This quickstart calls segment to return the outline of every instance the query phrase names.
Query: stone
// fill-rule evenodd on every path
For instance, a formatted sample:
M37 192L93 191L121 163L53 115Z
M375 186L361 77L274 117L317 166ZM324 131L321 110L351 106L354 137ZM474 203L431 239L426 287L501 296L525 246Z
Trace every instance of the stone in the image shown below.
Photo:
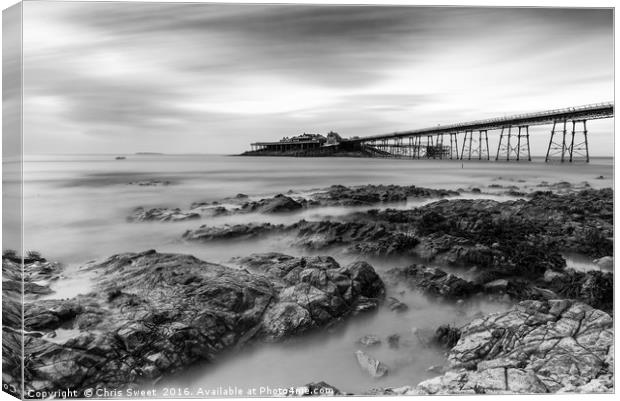
M387 301L388 307L391 311L398 312L403 312L407 310L408 306L407 305L396 298L392 297L388 297Z
M384 364L363 351L359 350L355 352L357 361L360 366L367 374L373 378L380 378L388 374L388 367Z
M600 268L604 270L613 270L614 264L613 259L614 258L610 256L606 256L599 259L595 259L593 262Z
M387 337L388 344L390 348L399 348L400 342L400 335L396 334L392 334Z
M376 308L385 291L381 280L369 264L361 261L342 267L332 257L320 256L301 258L278 254L256 255L244 259L245 269L232 268L203 261L189 255L149 252L117 254L102 261L92 262L80 268L94 276L95 288L92 292L72 298L28 301L24 308L27 332L24 338L24 349L27 356L28 374L37 378L36 385L41 391L69 387L78 391L95 387L101 383L117 388L146 383L196 363L210 361L224 351L238 348L251 341L277 341L335 323L359 311L359 303L363 303L365 309ZM2 322L13 324L3 330L4 347L12 340L8 330L20 330L20 318L12 319L4 313ZM17 357L14 365L4 364L3 371L17 374L20 369ZM3 258L3 270L20 265ZM70 336L60 335L59 328L72 331ZM376 374L383 372L383 365L376 365Z
M461 328L458 343L448 352L448 371L441 376L420 383L415 389L425 394L502 393L576 392L580 391L613 392L613 384L608 378L613 368L613 319L606 313L583 303L572 300L554 300L550 301L523 301L513 309L478 318Z
M277 213L283 213L296 211L303 208L302 204L291 198L282 194L279 194L271 198L262 199L258 201L249 202L242 206L241 210L247 212L253 212L270 214Z
M381 340L378 336L374 335L365 335L357 340L357 344L358 343L366 347L372 347L377 346L381 344Z
M146 209L142 207L135 208L131 215L127 217L127 222L161 221L159 222L174 222L201 219L201 215L198 213L190 211L184 211L178 208L171 209L167 208L158 208Z
M392 284L405 283L410 287L423 290L427 294L435 297L439 297L456 301L463 297L467 297L479 291L480 287L473 283L443 271L437 268L428 267L414 264L404 268L394 268L387 271L387 275Z

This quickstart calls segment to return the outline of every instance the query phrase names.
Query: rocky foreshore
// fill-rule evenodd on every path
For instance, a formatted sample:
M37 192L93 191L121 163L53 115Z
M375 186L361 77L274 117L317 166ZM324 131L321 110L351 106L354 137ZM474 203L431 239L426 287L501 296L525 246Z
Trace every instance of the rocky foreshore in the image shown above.
M460 339L448 354L448 369L444 374L415 385L374 390L373 394L408 395L452 394L491 394L582 392L589 393L612 392L614 379L613 319L608 314L583 303L569 300L552 300L548 301L524 301L508 312L492 314L475 320L460 329Z
M184 240L207 241L255 238L259 236L286 234L296 246L311 250L328 251L339 247L355 254L377 256L414 256L426 261L464 269L474 279L466 285L468 296L480 292L503 295L512 300L574 298L586 302L592 306L611 312L613 295L613 274L599 271L580 272L567 269L562 252L576 252L595 258L607 257L613 254L613 194L611 190L586 190L560 195L549 192L536 192L527 199L501 202L485 199L460 199L436 201L413 209L386 209L352 213L337 220L300 221L291 225L256 224L252 223L229 226L202 226L195 230L188 230L183 236Z
M440 198L450 196L458 196L460 192L445 190L438 190L413 186L383 185L368 185L353 187L335 185L325 189L312 191L308 194L278 194L272 197L256 199L251 199L247 194L238 194L233 197L210 202L193 202L188 209L160 207L148 209L138 206L126 219L131 222L156 221L164 222L190 220L205 217L251 213L273 214L282 213L290 213L310 208L330 206L371 206L386 203L390 204L403 203L412 198L423 199Z
M20 257L7 251L3 256L3 367L5 382L18 384L20 357L10 350L20 350L22 318L24 323L25 389L48 390L60 388L139 387L200 363L216 363L219 357L255 343L281 341L346 322L347 317L370 310L385 310L396 315L416 306L404 304L393 290L421 292L434 301L459 307L475 300L500 301L507 311L477 315L464 325L439 327L433 339L421 343L447 351L446 365L432 368L441 375L418 383L405 383L399 388L377 388L390 369L366 349L386 341L388 347L398 347L398 333L380 340L369 334L358 341L361 348L353 356L364 373L378 382L367 382L370 394L466 394L489 393L613 392L613 272L599 270L579 271L566 267L565 251L587 256L608 270L613 270L613 190L536 191L510 200L462 199L457 192L407 186L371 185L357 187L336 186L303 194L282 194L257 200L242 194L216 202L194 202L189 209L137 208L128 221L180 221L235 214L291 214L314 207L362 207L343 215L312 221L295 219L286 224L249 222L219 225L203 224L182 234L183 240L202 246L203 242L252 240L270 235L283 235L294 249L322 256L299 257L277 253L239 255L226 266L203 261L191 255L148 252L119 254L82 265L79 270L93 279L89 292L69 299L53 299L50 284L62 278L63 266L33 253L25 257L23 274ZM379 271L361 259L368 256L410 261ZM344 250L359 260L343 267L328 254ZM413 198L426 201L416 208L392 208ZM329 388L335 394L346 394L323 382L312 382L308 388ZM20 309L22 277L24 282L24 310ZM329 381L329 377L308 379Z
M52 390L60 388L71 388L79 391L87 388L112 387L119 388L153 382L163 375L184 369L198 361L213 361L222 352L243 346L252 341L280 341L310 330L335 324L352 314L376 308L385 291L382 281L369 264L360 261L343 267L330 257L297 258L280 254L254 255L243 259L244 269L232 268L206 262L187 255L158 253L151 251L115 255L103 261L85 265L82 270L94 273L96 278L91 292L69 299L37 300L35 294L24 306L24 348L26 356L24 376L27 390ZM7 309L15 313L4 314L4 346L15 351L21 349L19 303ZM19 285L19 260L4 257L2 270L15 273L5 275L5 287ZM48 270L49 265L42 259L26 263L25 270L28 275ZM19 357L4 359L4 371L19 377Z

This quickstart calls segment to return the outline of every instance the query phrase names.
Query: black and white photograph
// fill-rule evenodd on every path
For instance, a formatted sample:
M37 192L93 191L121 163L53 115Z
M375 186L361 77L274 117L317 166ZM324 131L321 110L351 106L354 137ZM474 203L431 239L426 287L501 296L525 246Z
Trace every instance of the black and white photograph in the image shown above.
M65 1L29 0L2 4L2 369L3 399L229 399L277 397L583 394L614 394L614 117L615 9L612 2L553 3L325 2L268 2Z

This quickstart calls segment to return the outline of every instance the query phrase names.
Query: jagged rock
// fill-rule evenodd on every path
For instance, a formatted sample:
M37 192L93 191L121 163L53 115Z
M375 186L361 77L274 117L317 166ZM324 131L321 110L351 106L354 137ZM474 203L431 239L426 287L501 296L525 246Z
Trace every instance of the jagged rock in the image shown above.
M274 225L270 223L256 224L251 223L249 224L242 224L218 226L212 227L214 226L201 225L198 229L186 231L183 235L184 239L192 241L216 241L234 239L251 239L268 234L269 234L284 230L284 225Z
M375 223L316 221L309 222L303 220L289 227L297 232L297 246L313 249L325 249L337 246L344 246L352 252L370 255L383 256L389 255L408 254L412 253L413 249L418 242L416 238L406 233L391 232L388 226Z
M380 378L388 374L388 367L384 364L363 351L359 350L355 352L357 361L361 368L369 375L374 378Z
M95 273L96 289L90 293L70 299L41 301L25 304L26 330L39 330L46 335L29 333L25 336L26 370L27 385L49 390L68 387L78 390L103 385L119 388L135 383L149 382L200 361L209 361L224 350L242 346L252 340L274 341L331 324L359 310L359 302L368 307L371 300L377 305L384 292L383 284L370 265L361 261L342 267L331 257L294 258L286 255L259 255L245 259L247 269L234 269L202 261L191 256L176 254L161 254L152 250L147 252L119 254L100 262L94 262L81 269ZM59 338L52 332L60 328L74 330L75 334L67 338ZM275 259L281 260L280 264L260 262Z
M2 366L4 390L16 396L21 396L22 371L23 361L21 352L22 348L22 325L24 321L23 304L32 305L32 301L41 302L37 300L41 295L53 293L48 284L59 278L62 271L62 266L55 262L49 262L36 252L30 252L23 257L17 255L15 251L5 250L2 257L2 323L3 327L2 336ZM44 314L34 317L27 307L25 329L30 331L33 318L42 326L63 318L63 310L52 310L56 315ZM31 336L42 336L37 332L32 332Z
M384 185L368 185L352 187L348 187L340 185L335 185L330 187L325 191L316 193L312 195L313 200L322 206L359 206L372 205L382 203L388 203L405 202L409 198L441 198L449 196L459 196L458 192L447 190L438 190L412 186Z
M388 270L387 274L393 284L400 283L404 283L413 288L417 288L422 290L428 295L444 297L444 298L454 300L470 296L475 293L480 291L480 287L473 283L465 280L436 268L413 264L404 268L395 268Z
M198 219L202 216L198 213L190 211L183 211L178 208L171 209L167 208L158 208L146 209L142 207L135 208L131 215L126 218L128 222L158 221L163 222L174 222Z
M595 271L579 272L568 268L563 275L552 278L547 284L548 288L558 294L557 298L569 298L579 300L593 307L607 311L613 311L613 273L607 272Z
M443 375L420 383L415 390L425 394L480 393L534 393L564 391L613 391L613 383L607 380L609 369L613 362L610 352L613 342L613 320L608 314L579 302L564 300L547 301L523 301L516 308L506 312L496 313L473 321L462 328L459 342L449 351L448 360L450 370Z
M461 335L460 329L447 325L442 325L436 329L433 339L435 343L440 345L446 348L451 348L456 345Z
M241 210L247 212L270 213L275 213L292 212L303 208L302 204L285 195L279 194L274 197L246 203L241 208Z

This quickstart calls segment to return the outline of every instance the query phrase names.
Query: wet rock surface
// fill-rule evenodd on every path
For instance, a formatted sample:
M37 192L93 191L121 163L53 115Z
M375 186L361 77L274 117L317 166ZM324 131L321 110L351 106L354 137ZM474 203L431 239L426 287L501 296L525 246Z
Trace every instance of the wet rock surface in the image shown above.
M451 196L458 196L459 192L447 190L440 190L411 186L385 185L369 185L353 187L348 187L340 185L335 185L328 188L326 191L317 193L312 196L313 201L323 206L367 206L382 203L388 203L405 202L410 198L441 198Z
M21 329L24 316L22 312L22 299L29 302L40 296L52 293L48 283L58 279L62 268L58 263L48 261L35 252L30 253L22 259L13 251L4 251L2 258L2 344L3 349L2 358L2 365L4 390L19 397L22 380L22 358L21 354L22 344L22 333ZM48 320L53 316L42 316L41 321Z
M174 208L155 208L147 209L140 207L135 209L126 219L131 222L155 221L166 222L180 221L204 217L212 217L231 214L258 213L267 214L293 213L305 209L324 206L369 206L384 203L396 203L405 202L410 198L440 198L450 196L459 196L458 192L446 190L437 190L413 186L383 185L369 185L350 187L336 185L326 189L318 190L304 196L290 196L279 194L272 197L252 200L245 194L238 194L234 197L211 202L193 202L188 209ZM130 183L136 185L160 185L147 181L140 181ZM224 202L228 206L221 206Z
M183 239L191 241L218 241L234 239L251 239L270 234L275 234L284 230L284 225L274 225L270 223L256 224L244 224L217 226L211 226L203 225L195 230L188 230L183 235Z
M201 218L201 214L191 211L183 211L177 208L173 209L163 208L158 208L146 209L142 207L137 207L127 218L127 222L151 221L170 222L193 220Z
M151 252L121 254L83 266L84 270L96 274L96 286L91 293L64 300L39 300L25 304L25 349L28 356L25 373L26 384L36 390L70 387L76 390L106 386L120 388L143 382L152 382L163 375L183 369L198 361L213 361L222 351L243 345L253 340L276 341L320 327L334 324L347 316L378 304L384 293L383 284L371 266L362 261L341 267L332 257L296 258L280 254L253 255L240 261L245 269L236 269L205 262L188 255ZM7 326L8 333L16 328ZM71 335L60 335L69 330Z
M483 289L480 286L451 274L436 268L419 265L413 265L402 268L394 268L387 271L388 280L393 284L403 283L412 288L420 289L425 293L429 295L455 301L456 300L469 297Z
M399 390L399 394L451 394L506 393L585 392L613 392L613 319L606 313L582 303L568 300L547 301L523 301L510 311L492 314L473 321L460 329L460 338L448 355L448 371L442 375ZM387 389L384 393L394 393L394 389Z
M241 211L247 212L270 213L280 213L293 212L303 208L303 204L287 196L279 194L274 197L246 203L241 207Z

